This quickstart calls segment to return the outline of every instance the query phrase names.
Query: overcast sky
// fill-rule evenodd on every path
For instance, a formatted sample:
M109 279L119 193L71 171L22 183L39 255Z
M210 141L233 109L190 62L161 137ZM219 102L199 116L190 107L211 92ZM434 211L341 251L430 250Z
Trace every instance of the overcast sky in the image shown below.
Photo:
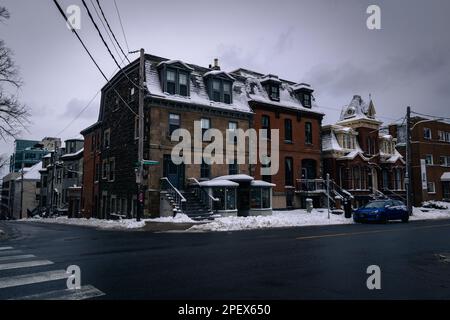
M230 71L242 67L265 73L272 73L289 80L310 83L315 89L316 102L327 112L325 123L336 122L341 107L349 102L354 94L361 94L366 100L371 93L379 118L387 122L403 117L407 104L419 112L450 116L450 47L449 26L450 1L444 0L419 1L405 0L374 1L356 0L288 0L269 1L261 0L167 0L161 1L117 0L130 50L144 48L147 53L207 66L218 56L222 70ZM13 51L25 84L19 92L20 99L31 108L32 123L21 137L39 140L45 136L56 136L96 94L105 82L75 37L66 27L52 0L3 0L0 4L10 10L11 18L0 26L0 36ZM114 63L101 42L82 5L81 0L58 0L64 9L74 3L82 8L80 35L107 75L111 75L115 69ZM98 97L79 119L59 135L64 139L76 137L82 129L96 121L99 104ZM125 47L113 0L100 0L106 15L119 41ZM381 30L369 30L366 26L366 9L372 3L381 7ZM12 152L13 141L0 141L0 154ZM85 0L91 6L91 0Z

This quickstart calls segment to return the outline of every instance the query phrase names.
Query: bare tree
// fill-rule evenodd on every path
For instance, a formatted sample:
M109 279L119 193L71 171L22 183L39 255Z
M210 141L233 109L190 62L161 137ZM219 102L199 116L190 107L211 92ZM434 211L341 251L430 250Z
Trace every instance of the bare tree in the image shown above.
M16 95L8 93L4 88L4 85L7 85L18 90L22 84L22 82L18 75L17 69L12 58L12 53L9 48L6 47L4 41L0 39L0 137L4 140L9 137L15 137L25 126L28 121L29 115L27 107L19 102ZM0 22L3 22L10 17L8 10L4 7L0 7Z

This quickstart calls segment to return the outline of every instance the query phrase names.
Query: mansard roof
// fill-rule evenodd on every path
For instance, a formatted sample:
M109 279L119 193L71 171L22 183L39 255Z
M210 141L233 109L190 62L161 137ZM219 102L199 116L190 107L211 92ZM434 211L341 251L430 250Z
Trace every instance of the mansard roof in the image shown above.
M358 120L368 120L376 122L380 122L376 117L376 112L372 99L368 103L362 99L361 95L354 95L350 103L342 108L340 118L338 123L342 123L347 122Z

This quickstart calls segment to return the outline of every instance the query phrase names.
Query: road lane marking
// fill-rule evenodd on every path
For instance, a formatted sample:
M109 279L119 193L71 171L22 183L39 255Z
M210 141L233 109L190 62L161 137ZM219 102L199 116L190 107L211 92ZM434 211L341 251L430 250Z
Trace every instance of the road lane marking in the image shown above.
M86 285L81 287L81 289L68 289L52 291L48 292L15 298L10 300L82 300L96 297L105 295L103 292L94 287L90 285Z
M22 251L20 250L11 250L7 251L0 251L0 256L14 255L15 254L22 253Z
M0 270L5 270L16 269L20 268L31 267L47 265L53 264L54 263L48 260L31 260L33 261L20 262L10 263L0 264Z
M24 255L19 255L5 256L1 256L0 258L0 262L3 261L13 260L26 259L30 258L34 258L37 256L30 254L26 254Z
M67 274L66 270L56 270L52 271L42 272L38 273L21 275L17 276L0 278L0 289L19 286L25 285L45 282L59 280L64 279L69 277L69 274Z
M9 246L7 247L0 247L0 251L6 250L10 250L14 248Z
M296 240L307 240L324 238L337 237L347 236L358 235L370 234L383 233L405 230L405 229L396 229L392 228L390 229L380 229L367 231L355 232L351 232L339 233L331 234L317 235L311 236L297 237ZM449 227L450 225L450 224L444 224L442 225L423 226L421 227L413 227L406 229L408 230L430 229L435 228Z

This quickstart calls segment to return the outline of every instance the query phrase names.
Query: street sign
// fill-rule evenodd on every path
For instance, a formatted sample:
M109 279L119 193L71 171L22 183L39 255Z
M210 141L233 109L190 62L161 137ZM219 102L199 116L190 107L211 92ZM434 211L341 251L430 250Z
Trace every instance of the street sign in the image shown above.
M142 160L142 164L145 165L158 165L159 163L158 161L152 160Z

